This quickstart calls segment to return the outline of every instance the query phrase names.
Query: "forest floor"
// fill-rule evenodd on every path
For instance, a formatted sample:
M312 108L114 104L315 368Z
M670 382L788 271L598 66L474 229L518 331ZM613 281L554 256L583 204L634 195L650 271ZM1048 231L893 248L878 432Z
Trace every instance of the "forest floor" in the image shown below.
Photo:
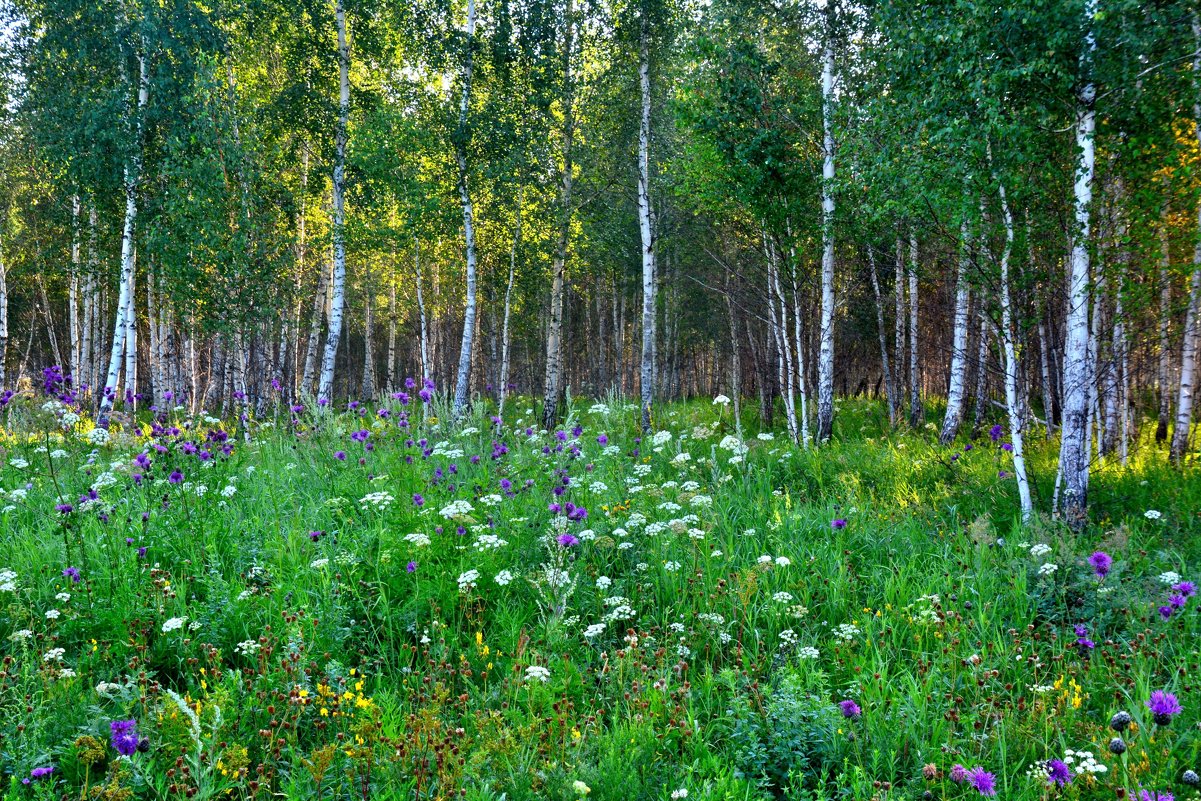
M244 431L179 412L105 433L39 399L10 404L0 456L0 797L395 799L725 799L1112 798L1194 798L1201 740L1198 571L1201 481L1172 469L1153 441L1140 441L1126 467L1105 462L1093 471L1091 527L1073 533L1044 515L1022 528L1003 429L940 448L934 427L890 432L882 406L868 401L840 401L834 444L807 452L756 426L736 431L728 406L706 401L665 407L652 435L638 440L636 407L619 401L577 403L562 429L541 433L531 405L516 398L498 430L485 412L451 427L414 404L276 415ZM1038 509L1049 510L1057 448L1032 431L1026 440Z

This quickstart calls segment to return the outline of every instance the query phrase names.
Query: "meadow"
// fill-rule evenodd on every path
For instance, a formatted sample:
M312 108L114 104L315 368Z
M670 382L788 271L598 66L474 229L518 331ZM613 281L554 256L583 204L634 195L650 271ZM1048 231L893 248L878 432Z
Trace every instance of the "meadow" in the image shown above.
M1149 437L1135 442L1128 466L1105 462L1094 468L1090 525L1076 532L1043 515L1022 526L1005 431L999 424L944 449L933 426L891 429L882 403L842 399L832 444L804 451L779 432L736 423L726 397L663 406L649 435L641 437L637 405L618 397L572 402L559 429L540 431L535 405L515 398L502 420L484 405L453 422L440 396L414 385L374 407L291 406L229 420L178 410L116 417L107 431L49 397L6 397L0 464L0 762L4 799L192 799L897 799L1200 798L1201 705L1197 575L1201 481L1172 467ZM1037 508L1049 509L1057 446L1026 432Z

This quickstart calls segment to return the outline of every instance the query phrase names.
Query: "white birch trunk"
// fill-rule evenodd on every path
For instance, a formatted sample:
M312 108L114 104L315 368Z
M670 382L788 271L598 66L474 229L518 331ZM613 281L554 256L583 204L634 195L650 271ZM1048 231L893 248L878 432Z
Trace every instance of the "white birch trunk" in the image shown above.
M574 111L574 91L572 79L572 54L574 39L573 3L569 0L565 8L564 24L565 28L563 55L563 129L562 152L563 165L560 188L560 214L555 252L552 261L551 295L546 338L546 367L544 381L543 424L548 430L553 427L558 417L558 406L563 390L562 339L563 301L565 282L565 271L572 215L573 171L573 153L575 124Z
M1170 458L1173 464L1182 465L1189 446L1193 413L1199 343L1198 338L1201 314L1201 236L1195 243L1193 263L1194 268L1190 279L1189 300L1185 321L1175 424L1170 449ZM1194 104L1194 120L1196 137L1201 145L1201 90ZM1192 25L1195 45L1201 48L1201 21L1194 12ZM1194 81L1201 70L1201 49L1193 57ZM1201 207L1198 211L1198 229L1201 234Z
M1090 235L1090 211L1095 160L1095 86L1089 77L1078 95L1075 128L1077 154L1074 188L1074 228L1068 285L1068 304L1063 362L1062 427L1059 464L1062 510L1070 525L1079 526L1085 523L1089 474L1089 413L1090 387L1093 382L1089 359L1091 333L1089 323L1090 291L1090 260L1088 247ZM1091 72L1092 56L1096 46L1092 23L1096 10L1096 0L1084 0L1084 14L1087 30L1083 61L1086 75Z
M391 393L396 391L396 362L398 327L398 315L396 277L394 273L390 273L389 280L389 314L387 360L386 383L386 392Z
M74 387L78 387L80 376L81 337L79 315L79 276L81 268L81 200L77 193L72 199L72 220L71 273L68 280L68 307L70 344L69 359L70 378Z
M921 397L921 385L919 367L918 334L918 278L917 274L918 250L916 235L910 234L910 258L908 268L909 316L910 380L910 427L915 428L920 426L924 419L924 410Z
M903 397L906 384L905 377L906 360L904 356L905 350L905 312L904 247L901 238L897 236L895 246L895 276L894 280L895 310L894 316L895 334L895 364L896 404L892 413L894 424L899 424L903 407Z
M130 271L128 277L129 285L125 294L127 308L125 316L126 328L124 347L125 370L124 385L124 394L126 405L136 411L137 405L138 379L137 368L137 353L138 349L136 307L136 253L135 254L135 268Z
M768 297L771 308L769 317L777 351L778 373L789 435L794 443L799 443L800 439L795 407L794 374L792 355L788 332L787 306L782 291L779 276L779 262L778 253L765 228L763 234L764 249L768 265Z
M823 249L821 276L821 311L818 361L817 438L819 443L828 441L831 437L834 412L834 321L835 305L834 274L835 270L833 224L835 205L833 194L835 173L834 152L834 140L832 130L834 57L833 52L832 3L826 3L826 24L822 74L823 163L822 184L822 227Z
M333 216L331 228L333 248L333 285L327 337L322 362L318 391L318 400L332 401L335 364L343 326L346 268L344 234L345 159L348 136L348 126L350 99L349 86L350 57L347 36L345 13L342 0L335 0L339 73L339 109L335 135L335 159L332 182L333 204Z
M133 114L133 152L124 170L125 213L123 227L121 253L121 275L119 285L119 295L115 310L114 333L108 366L101 395L97 424L101 427L107 427L109 414L114 404L129 324L127 317L132 304L129 295L133 283L135 264L135 228L138 209L137 189L142 167L142 120L149 93L149 78L145 52L138 57L139 69L137 104Z
M368 268L368 278L364 293L365 312L364 317L364 359L363 376L361 393L363 401L369 402L375 400L376 390L375 359L374 344L374 294L371 290L370 281L370 272Z
M643 304L642 315L642 352L640 376L641 402L641 422L643 431L648 432L651 427L651 408L653 400L656 288L654 277L655 269L654 234L649 192L650 171L649 151L651 128L651 90L649 70L649 24L643 8L639 55L639 78L641 101L638 153L638 174L637 201L641 248Z
M1007 201L1004 184L998 185L1005 231L1005 241L1001 258L1001 284L1000 301L1002 317L1001 324L1001 337L1005 359L1004 374L1006 405L1009 420L1014 472L1018 487L1022 522L1027 525L1030 521L1033 509L1024 456L1023 417L1019 404L1017 386L1019 368L1015 348L1010 287L1010 260L1012 255L1014 239L1014 221Z
M469 174L467 159L467 126L473 71L474 42L476 27L476 9L475 0L468 0L461 98L456 139L456 160L458 167L458 187L463 214L466 264L466 292L463 327L458 364L453 406L454 413L458 415L466 405L469 397L469 382L476 323L476 312L477 272L473 206L470 195Z
M950 444L956 437L962 422L966 396L967 348L970 296L967 274L969 263L968 228L966 218L960 226L961 247L957 273L955 306L954 310L950 377L946 411L939 439L944 446Z

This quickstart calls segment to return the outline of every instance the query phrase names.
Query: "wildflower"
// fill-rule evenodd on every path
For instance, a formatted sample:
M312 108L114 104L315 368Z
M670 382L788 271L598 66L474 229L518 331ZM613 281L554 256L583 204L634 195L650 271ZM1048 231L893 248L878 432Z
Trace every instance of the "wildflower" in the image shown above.
M583 796L590 794L591 788L582 781L577 780L573 782L573 789L578 795Z
M1093 567L1094 572L1098 579L1104 579L1110 571L1112 567L1113 561L1112 557L1104 551L1096 551L1088 559L1089 564Z
M1151 697L1146 703L1147 708L1151 710L1154 722L1158 725L1165 726L1169 724L1173 716L1181 712L1182 708L1174 694L1159 689L1151 693Z
M406 572L412 574L410 573L415 573L418 567L418 563L415 561L409 561L406 566Z
M1175 801L1174 797L1171 793L1154 791L1140 790L1138 797L1139 801Z
M1172 586L1172 589L1185 598L1192 597L1196 592L1196 585L1190 581L1181 581Z
M67 567L62 571L62 575L67 578L71 579L72 583L78 583L81 579L80 571L75 567Z
M680 788L673 791L670 796L673 801L678 801L681 799L687 798L689 794L687 788Z
M184 617L173 617L163 623L161 629L164 634L180 629L186 620Z
M596 623L588 626L582 634L585 638L590 640L602 634L606 628L606 624L602 623Z
M981 767L977 767L969 771L967 777L968 782L983 796L989 797L996 795L995 783L995 775L986 771Z
M112 747L120 754L128 757L137 751L144 741L139 738L136 729L136 720L115 720L110 722L111 742Z
M1201 778L1194 770L1185 770L1181 778L1182 783L1191 786L1201 786Z
M514 577L510 571L506 570L502 570L495 576L494 581L501 586L506 586L512 582Z
M848 699L841 701L838 705L843 716L848 719L857 720L861 717L862 711L859 705L853 700Z
M543 683L548 683L550 676L550 671L544 667L536 665L532 665L526 668L525 674L527 682L532 682L537 681Z
M1150 509L1144 512L1144 517L1149 520L1157 520L1162 518L1162 514L1159 510Z
M990 428L989 433L991 441L996 442L1000 439L1003 433L1003 428L999 423Z
M171 475L167 476L167 480L174 484L178 484L183 482L183 474L177 470L172 470Z
M962 783L966 781L968 777L968 770L961 765L957 763L951 769L949 777L954 783Z
M731 399L723 394L718 394L713 400L713 405L727 406L731 403Z
M1132 721L1132 716L1127 712L1123 710L1114 714L1111 718L1109 726L1115 731L1120 732L1128 728Z
M839 518L831 521L831 528L835 530L840 530L845 528L848 522L844 519Z
M1060 787L1063 787L1072 782L1073 775L1067 764L1063 760L1055 758L1046 761L1043 766L1047 776L1048 784L1056 785Z
M556 538L556 540L561 547L569 548L579 544L579 539L570 533L563 533Z
M1127 745L1121 737L1115 737L1110 740L1108 747L1111 753L1118 755L1125 753L1127 749Z
M38 780L50 775L54 772L55 768L52 766L43 766L32 769L30 775L31 779Z

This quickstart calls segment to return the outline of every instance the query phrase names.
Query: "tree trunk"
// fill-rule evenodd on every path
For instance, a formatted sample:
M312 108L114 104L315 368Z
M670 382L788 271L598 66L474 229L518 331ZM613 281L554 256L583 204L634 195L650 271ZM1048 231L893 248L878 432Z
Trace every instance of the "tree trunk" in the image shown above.
M470 193L467 157L468 133L467 127L473 71L474 42L476 27L476 9L475 0L467 0L467 14L462 75L462 88L458 124L454 137L458 170L458 189L462 208L466 264L466 292L463 325L453 405L454 414L459 415L468 402L470 371L475 336L477 275L474 214Z
M833 52L832 15L833 2L826 4L826 24L822 76L823 162L822 185L822 228L823 250L821 277L821 314L818 362L817 437L819 443L828 441L831 437L834 412L833 394L834 352L834 317L835 309L833 216L836 208L833 195L835 174L834 142L832 130L834 57Z
M970 293L967 277L969 262L968 239L968 228L966 218L960 226L960 255L957 274L949 386L946 411L939 439L940 443L945 446L954 441L961 425L966 395L967 351Z
M1159 347L1157 371L1158 417L1155 439L1158 444L1167 441L1171 409L1171 366L1170 329L1172 293L1171 260L1168 235L1167 210L1165 205L1160 227L1160 238L1161 256L1158 341Z
M641 93L641 108L639 132L637 201L641 248L643 302L642 325L642 353L640 377L641 401L641 425L644 432L651 430L651 409L653 398L656 290L655 278L655 244L649 190L650 175L649 152L651 129L651 91L649 69L649 24L644 6L642 13L639 55L639 81Z
M505 291L501 339L501 354L497 393L497 417L503 420L504 407L508 392L510 365L510 352L511 340L510 325L512 293L521 238L521 221L523 192L519 186L515 212L514 231L510 256L510 267Z
M1090 258L1088 249L1090 233L1090 213L1095 156L1094 137L1096 88L1089 77L1079 93L1075 126L1077 153L1074 188L1074 214L1075 220L1068 286L1068 304L1063 365L1062 433L1059 458L1062 498L1056 497L1057 510L1061 500L1063 515L1073 527L1082 526L1086 520L1087 497L1089 474L1089 398L1093 376L1089 360L1090 338L1089 314L1090 300ZM1095 43L1092 21L1096 11L1096 0L1085 0L1086 41L1083 61L1084 75L1089 75Z
M1024 422L1018 399L1017 384L1019 367L1016 354L1010 286L1010 260L1012 255L1014 239L1014 221L1007 201L1004 184L998 185L1005 231L1005 241L1000 262L1001 274L1001 284L1000 301L1002 317L1001 324L1001 336L1005 359L1005 390L1015 477L1018 486L1022 523L1029 523L1032 515L1032 499L1025 465L1023 432Z
M361 392L363 401L368 402L374 401L376 393L375 358L373 333L374 325L374 294L371 290L370 281L370 270L368 270L364 295L365 310L364 319L364 360L362 386Z
M1198 237L1194 249L1193 270L1190 281L1189 299L1184 328L1176 418L1170 450L1170 458L1173 464L1181 465L1189 446L1192 422L1198 350L1201 345L1198 341L1201 312L1201 237ZM1201 145L1201 87L1194 86L1199 95L1194 104L1195 135ZM1201 20L1194 12L1192 25L1195 47L1201 47ZM1195 53L1193 64L1195 82L1201 71L1201 49ZM1201 206L1198 210L1198 228L1201 235Z
M894 317L895 331L896 393L896 403L892 417L899 423L903 409L903 398L906 385L905 376L906 359L904 357L906 340L905 335L905 305L904 248L902 240L898 235L895 247L895 313Z
M70 378L73 386L77 388L80 378L80 345L81 335L79 321L79 275L81 267L81 199L77 193L72 198L72 223L71 272L68 278L68 308L70 344L69 351L69 362Z
M6 362L9 336L8 323L8 297L6 267L3 236L4 232L2 225L5 221L0 218L0 392L3 392L6 381Z
M555 251L552 261L551 295L546 338L546 361L544 381L543 426L549 430L558 419L559 404L563 391L562 337L566 263L572 215L574 127L574 92L572 80L572 52L574 40L574 26L573 5L569 0L564 11L563 90L562 104L564 116L562 150L563 164L560 192L560 216Z
M98 426L107 427L109 413L113 406L129 325L128 317L131 306L130 292L134 282L135 227L138 210L137 189L142 169L143 151L143 115L149 96L149 78L145 52L138 55L139 73L136 109L133 113L133 153L124 170L125 212L122 237L120 290L116 307L113 341L97 421Z
M393 271L389 273L389 304L388 327L387 363L386 376L386 390L389 394L396 391L396 363L398 324L397 296L396 277Z
M421 377L423 382L432 376L433 368L430 362L429 333L423 287L423 276L420 259L420 247L418 241L414 236L414 267L416 282L416 289L419 317L420 339Z
M919 253L916 236L910 233L910 258L908 267L910 375L910 414L909 423L912 428L918 428L924 421L924 411L921 395L922 386L920 378L918 348L918 285L917 266Z
M318 392L318 400L332 401L335 365L343 325L346 270L344 231L345 158L347 145L350 98L349 85L350 57L347 36L345 13L342 0L334 0L337 32L339 75L339 109L335 135L335 159L332 182L333 216L331 228L333 249L333 294L330 311L328 332L322 363Z
M882 367L882 371L891 423L895 425L896 399L896 391L890 367L890 359L887 344L883 308L883 302L881 294L875 252L869 245L868 254L871 281L875 301L879 343Z

